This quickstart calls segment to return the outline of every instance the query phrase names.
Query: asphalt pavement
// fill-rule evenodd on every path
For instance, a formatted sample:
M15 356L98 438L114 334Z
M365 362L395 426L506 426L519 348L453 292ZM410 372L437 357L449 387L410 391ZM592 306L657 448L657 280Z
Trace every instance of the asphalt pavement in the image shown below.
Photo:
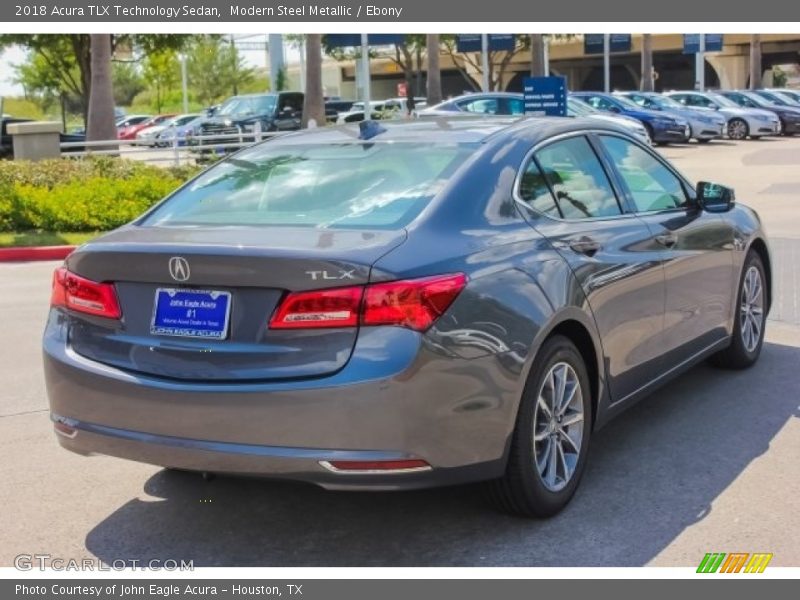
M47 309L50 277L55 263L0 264L0 329L5 343L0 346L0 461L2 521L0 540L0 566L12 565L15 555L41 553L66 558L97 557L110 564L113 560L192 559L196 566L696 566L706 552L773 552L772 566L800 566L800 470L796 464L800 451L800 205L800 138L731 143L724 141L662 149L688 176L736 186L738 200L757 207L772 237L776 277L776 299L761 360L750 371L728 372L702 365L675 380L604 428L594 437L590 465L575 499L563 513L547 521L530 521L498 514L486 505L476 486L398 493L334 493L299 484L221 477L209 482L200 477L107 457L84 458L61 450L51 429L46 406L39 345Z

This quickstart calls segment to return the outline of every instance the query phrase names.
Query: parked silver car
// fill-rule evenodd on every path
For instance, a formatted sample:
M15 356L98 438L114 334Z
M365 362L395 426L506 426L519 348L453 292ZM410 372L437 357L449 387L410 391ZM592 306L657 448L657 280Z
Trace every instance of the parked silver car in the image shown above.
M721 95L713 92L685 91L673 91L664 94L686 106L693 108L719 112L727 118L726 132L728 137L735 140L741 140L748 137L755 138L770 135L779 135L781 131L780 121L775 114L765 110L742 107Z
M688 122L691 132L690 137L701 143L706 143L713 139L724 137L727 119L719 113L706 110L699 110L685 106L674 99L654 92L624 92L620 94L643 107L652 110L660 111L683 118Z

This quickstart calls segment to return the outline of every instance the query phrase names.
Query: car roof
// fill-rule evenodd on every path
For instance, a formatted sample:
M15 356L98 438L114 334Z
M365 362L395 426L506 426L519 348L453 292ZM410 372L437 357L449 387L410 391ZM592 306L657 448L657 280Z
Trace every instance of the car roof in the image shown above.
M507 116L485 117L460 116L422 119L377 122L385 131L371 138L369 142L416 142L430 144L433 140L437 143L480 143L497 138L509 139L523 137L534 143L562 133L592 129L607 129L611 131L627 131L619 126L589 118L557 117L533 117ZM275 139L269 144L328 144L361 142L360 135L360 123L350 123L341 126L316 128L292 133Z

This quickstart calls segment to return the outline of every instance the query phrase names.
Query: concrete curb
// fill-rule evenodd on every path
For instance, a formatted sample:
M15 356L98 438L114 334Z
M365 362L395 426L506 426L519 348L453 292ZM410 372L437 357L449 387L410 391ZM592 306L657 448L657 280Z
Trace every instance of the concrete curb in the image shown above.
M74 250L76 246L71 245L67 246L54 246L22 247L0 248L0 262L44 261L55 260L62 260Z

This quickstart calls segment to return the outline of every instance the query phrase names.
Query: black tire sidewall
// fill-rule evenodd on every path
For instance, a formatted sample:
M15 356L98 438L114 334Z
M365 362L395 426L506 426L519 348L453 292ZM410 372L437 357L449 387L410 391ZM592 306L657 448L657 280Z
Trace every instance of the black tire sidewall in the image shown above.
M548 516L556 513L566 505L574 494L579 484L586 465L590 442L592 417L591 387L586 367L580 353L570 340L562 336L555 336L547 341L538 354L535 365L529 377L520 407L512 446L513 458L523 484L527 504L536 508L536 513L542 516ZM533 438L533 422L538 394L545 376L554 364L565 361L574 369L579 379L584 400L583 438L575 473L564 488L556 492L547 489L541 479L536 467Z
M760 354L764 341L766 325L766 313L768 302L769 301L764 268L762 261L756 252L750 251L745 261L741 272L739 284L736 297L733 332L732 349L735 353L740 355L741 361L748 364L752 364L756 362ZM758 269L760 275L763 292L763 308L764 312L761 327L760 337L758 343L752 352L747 351L742 336L740 315L745 276L752 265Z

